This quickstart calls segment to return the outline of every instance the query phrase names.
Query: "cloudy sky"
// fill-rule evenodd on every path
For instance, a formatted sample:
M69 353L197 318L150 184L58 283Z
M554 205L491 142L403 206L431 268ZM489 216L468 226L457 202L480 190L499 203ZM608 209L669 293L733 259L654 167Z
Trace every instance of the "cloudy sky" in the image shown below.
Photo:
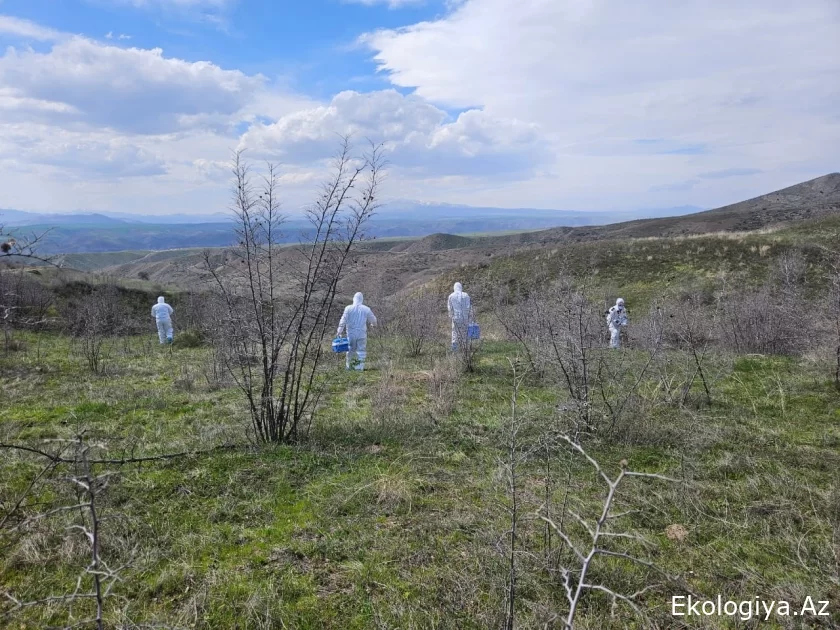
M840 169L840 2L836 0L243 0L0 0L0 208L145 212L151 214L224 211L229 183L227 164L233 149L246 148L251 159L281 164L283 187L290 210L310 199L341 134L384 142L390 163L387 197L480 205L588 210L651 208L689 204L712 208Z

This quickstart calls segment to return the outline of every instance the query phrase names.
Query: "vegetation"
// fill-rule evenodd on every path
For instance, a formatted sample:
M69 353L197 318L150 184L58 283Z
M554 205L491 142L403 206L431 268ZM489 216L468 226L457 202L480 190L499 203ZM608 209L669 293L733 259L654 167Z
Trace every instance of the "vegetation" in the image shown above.
M208 348L161 350L133 337L119 353L119 375L104 378L90 373L64 337L44 333L21 335L30 348L40 341L41 359L31 352L9 354L2 359L4 393L2 441L29 444L84 435L114 458L203 450L229 443L238 447L156 462L121 466L104 499L103 551L116 565L130 561L107 617L109 622L164 623L176 627L309 627L494 627L502 620L506 569L495 543L506 533L505 486L497 477L510 391L509 357L517 348L506 342L486 342L475 371L449 392L451 413L441 413L429 387L433 362L443 360L441 349L416 361L395 357L387 343L373 343L380 369L349 375L332 365L328 398L308 442L294 447L250 447L239 439L247 415L235 390L216 387L205 365L213 359ZM623 459L631 469L676 477L679 481L621 497L639 512L627 518L634 529L650 541L653 561L675 581L645 594L638 603L653 622L668 628L668 596L686 591L741 599L761 593L798 601L805 593L824 600L837 598L837 414L840 396L825 375L809 364L790 359L753 357L739 360L720 386L714 407L702 414L693 409L652 414L620 438L594 442L587 448L614 475ZM60 522L32 524L25 537L5 535L1 583L19 599L35 600L72 590L86 554L77 536L64 534ZM530 628L561 608L562 587L523 556L518 589L518 623ZM603 492L583 463L556 455L551 458L560 502L566 475L572 475L578 509L591 509ZM4 514L40 470L38 458L6 450L2 460ZM521 467L523 539L532 544L542 533L535 519L545 470L533 460ZM525 382L519 396L523 415L552 419L559 395L551 388ZM636 615L619 605L616 621L608 622L609 600L592 594L579 614L581 627L624 627ZM37 626L68 622L67 609L53 604L19 612L14 619ZM648 575L609 565L594 568L599 579L608 576L631 593L643 588ZM26 502L25 513L38 511L37 501L60 502L66 489L55 478ZM668 528L678 524L688 533L683 540L669 540Z
M442 273L433 283L370 303L384 324L369 341L369 371L348 373L317 330L311 350L319 355L301 386L313 392L310 429L293 440L255 440L253 408L218 332L227 312L216 294L174 294L176 344L159 346L147 311L159 291L149 283L111 279L69 278L19 269L0 269L14 313L0 357L0 624L11 627L176 628L610 628L737 627L735 617L677 618L670 613L672 596L733 600L837 601L840 590L840 407L836 254L831 249L840 221L831 217L766 233L672 239L623 240L538 249L506 256L460 270L477 308L483 339L468 359L450 353L444 306L454 274ZM624 349L613 352L606 347L602 310L621 291L632 319ZM833 626L832 616L799 620L770 615L767 627ZM316 327L338 316L330 308L312 317ZM251 324L272 320L243 311ZM265 238L250 241L262 256Z

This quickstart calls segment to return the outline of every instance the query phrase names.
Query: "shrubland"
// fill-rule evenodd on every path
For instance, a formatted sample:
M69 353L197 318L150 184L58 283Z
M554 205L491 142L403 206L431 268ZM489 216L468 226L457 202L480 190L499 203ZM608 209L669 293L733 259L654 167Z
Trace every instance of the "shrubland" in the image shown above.
M840 404L836 236L835 218L769 232L579 244L502 256L423 286L367 300L383 322L369 340L370 371L344 372L342 358L328 354L329 334L315 334L311 389L317 393L297 434L266 441L254 429L254 406L242 387L242 374L265 365L260 350L235 354L219 330L233 311L223 292L181 292L173 296L177 331L174 346L158 346L147 312L159 289L115 279L65 281L5 267L0 275L16 301L0 363L0 548L1 620L10 627L333 628L619 628L738 627L733 618L682 619L671 615L671 597L837 601L840 581ZM453 279L463 280L476 304L484 338L469 357L450 353L444 300ZM631 321L622 350L608 350L602 311L619 295L627 300ZM833 617L771 618L767 627L834 626ZM283 341L276 357L281 369L293 355ZM331 307L312 321L338 321L338 310ZM337 299L352 294L352 288L335 285ZM252 346L261 335L248 327Z

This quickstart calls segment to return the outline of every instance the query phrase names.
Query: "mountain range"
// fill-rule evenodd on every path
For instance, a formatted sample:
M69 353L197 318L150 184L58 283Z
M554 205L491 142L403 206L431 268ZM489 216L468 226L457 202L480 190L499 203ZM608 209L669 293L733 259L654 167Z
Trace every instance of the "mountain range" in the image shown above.
M42 242L41 251L46 254L108 252L128 250L156 250L229 246L235 240L231 214L175 215L162 216L104 212L98 213L73 212L45 214L25 211L0 209L0 224L13 234L48 232ZM563 211L528 208L503 208L424 203L402 200L396 200L383 205L372 219L367 230L369 236L379 238L420 237L436 233L468 234L538 230L558 226L604 225L612 222L637 218L683 215L702 210L693 206L612 212ZM285 225L285 241L296 242L307 233L309 225L300 215L291 215Z
M613 212L564 211L529 208L508 209L395 200L384 205L372 219L367 230L368 237L415 239L437 234L478 236L483 234L516 233L504 238L511 244L546 240L575 241L622 237L668 236L720 231L749 230L840 210L840 173L834 173L748 200L706 211L693 206ZM230 214L179 215L159 216L122 213L86 213L46 214L0 209L0 224L13 235L47 232L40 249L44 254L68 254L226 247L236 241ZM309 224L302 217L292 215L285 224L285 242L296 242L307 234Z
M360 277L351 278L352 282L364 280L373 286L407 286L421 284L438 273L472 264L481 266L494 259L520 253L527 258L539 257L545 252L570 251L593 241L602 241L608 250L611 242L665 236L698 235L721 232L744 232L764 228L773 229L796 225L803 220L832 221L840 218L840 174L835 173L749 200L712 210L677 216L626 221L607 225L564 226L538 230L465 236L435 232L421 237L368 240L360 245L356 261ZM161 284L191 286L201 274L205 262L200 248L156 251L140 249L102 253L71 253L55 258L63 267L83 271L95 271L128 278L146 278ZM214 259L221 260L228 254L224 248L212 250ZM433 216L425 225L435 225Z

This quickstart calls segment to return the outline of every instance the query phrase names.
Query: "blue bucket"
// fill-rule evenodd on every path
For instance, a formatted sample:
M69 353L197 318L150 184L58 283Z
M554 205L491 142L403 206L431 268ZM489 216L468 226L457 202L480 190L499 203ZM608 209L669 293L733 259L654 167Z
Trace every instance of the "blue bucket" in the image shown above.
M480 339L480 329L479 325L474 323L469 325L467 330L468 338L473 340Z
M349 351L349 339L345 337L338 337L333 340L332 345L332 349L334 353L345 353Z

